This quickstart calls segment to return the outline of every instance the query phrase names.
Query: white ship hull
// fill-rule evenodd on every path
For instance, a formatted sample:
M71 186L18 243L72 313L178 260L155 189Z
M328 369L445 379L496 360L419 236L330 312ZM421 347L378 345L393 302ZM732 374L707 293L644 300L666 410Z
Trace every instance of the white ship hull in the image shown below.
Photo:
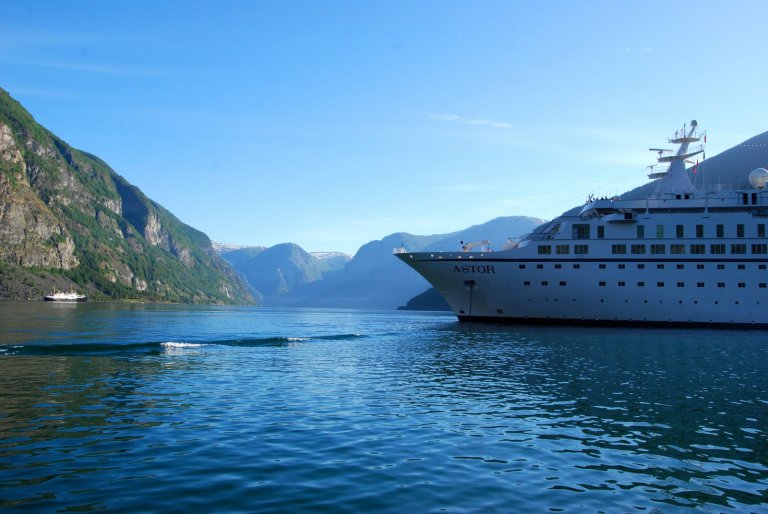
M426 278L445 299L460 320L563 324L718 326L768 327L768 289L763 286L768 280L765 259L723 261L681 259L530 259L513 257L515 250L489 254L447 253L401 253L398 257Z

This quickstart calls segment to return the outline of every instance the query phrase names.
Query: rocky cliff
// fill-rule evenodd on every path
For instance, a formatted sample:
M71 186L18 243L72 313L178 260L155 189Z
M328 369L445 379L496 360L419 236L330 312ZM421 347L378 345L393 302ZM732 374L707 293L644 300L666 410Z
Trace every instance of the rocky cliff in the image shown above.
M245 286L230 267L214 251L206 235L182 223L169 212L151 200L97 157L73 148L38 124L27 111L0 88L0 298L39 298L56 284L60 288L76 287L96 299L135 299L198 303L241 303L253 301Z

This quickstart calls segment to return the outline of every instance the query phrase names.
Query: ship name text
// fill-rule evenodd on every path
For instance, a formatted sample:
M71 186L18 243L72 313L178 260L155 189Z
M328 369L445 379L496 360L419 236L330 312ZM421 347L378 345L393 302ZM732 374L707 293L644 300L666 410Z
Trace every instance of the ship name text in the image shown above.
M495 274L494 266L490 265L455 265L454 268L454 273L465 273L488 274Z

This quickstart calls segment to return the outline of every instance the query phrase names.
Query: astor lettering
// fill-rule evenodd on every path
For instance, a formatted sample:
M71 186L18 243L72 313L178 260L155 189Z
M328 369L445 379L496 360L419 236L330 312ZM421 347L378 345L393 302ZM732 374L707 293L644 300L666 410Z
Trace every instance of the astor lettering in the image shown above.
M454 273L465 273L488 274L495 274L494 266L488 265L456 265L454 268Z

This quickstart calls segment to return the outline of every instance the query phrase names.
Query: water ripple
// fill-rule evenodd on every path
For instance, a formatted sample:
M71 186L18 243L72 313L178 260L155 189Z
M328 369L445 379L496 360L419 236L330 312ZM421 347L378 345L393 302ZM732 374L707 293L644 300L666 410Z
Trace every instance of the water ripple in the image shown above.
M707 332L486 327L473 332L440 316L322 312L325 329L314 313L265 316L257 320L253 311L227 311L197 319L171 309L168 315L193 324L186 330L133 332L128 339L154 341L134 349L129 341L28 342L21 346L46 348L0 356L0 506L17 511L98 510L173 512L521 512L681 512L693 509L718 512L764 512L768 487L768 450L765 446L768 349L759 337L745 333ZM131 324L136 312L110 312L115 331ZM234 323L238 334L226 333Z

